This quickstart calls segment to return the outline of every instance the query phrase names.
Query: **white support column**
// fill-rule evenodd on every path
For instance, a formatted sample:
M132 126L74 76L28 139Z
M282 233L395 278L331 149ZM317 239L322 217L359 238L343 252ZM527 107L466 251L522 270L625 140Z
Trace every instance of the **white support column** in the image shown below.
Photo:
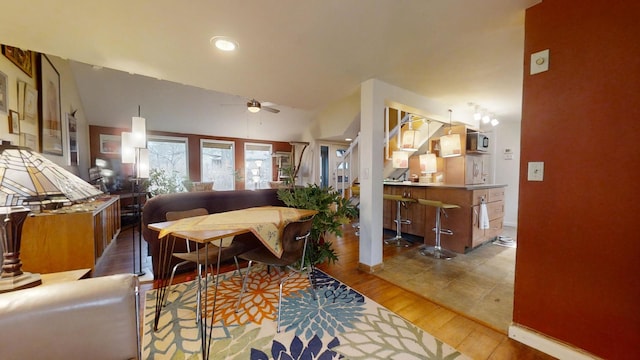
M380 91L376 91L377 80L372 79L361 83L361 101L359 161L360 169L359 173L360 187L360 232L359 263L366 268L373 269L382 265L382 239L383 233L382 226L383 214L382 210L383 202L383 165L384 161L383 157L384 151L383 147L384 131L384 113L385 103Z

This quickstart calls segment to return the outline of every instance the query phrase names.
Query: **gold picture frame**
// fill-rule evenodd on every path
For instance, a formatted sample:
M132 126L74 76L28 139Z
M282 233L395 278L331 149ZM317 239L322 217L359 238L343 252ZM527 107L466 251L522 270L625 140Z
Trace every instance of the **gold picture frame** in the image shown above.
M9 133L12 134L20 134L20 124L19 113L13 110L9 110L8 123L9 121Z
M7 58L24 72L30 77L33 77L33 52L29 50L23 50L19 48L6 45L2 45L2 52Z

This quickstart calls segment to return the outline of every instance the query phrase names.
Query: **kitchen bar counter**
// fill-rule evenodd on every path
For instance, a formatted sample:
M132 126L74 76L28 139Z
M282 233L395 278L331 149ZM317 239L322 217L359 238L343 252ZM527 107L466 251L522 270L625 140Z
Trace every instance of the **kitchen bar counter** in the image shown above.
M504 184L486 184L464 185L437 184L410 182L384 182L384 193L389 194L400 195L415 199L435 200L460 206L458 209L450 209L446 211L447 216L441 217L442 228L450 229L455 233L450 236L445 235L441 237L442 247L460 253L469 251L485 242L495 239L502 231L504 211ZM416 203L409 203L406 208L402 207L402 217L410 219L412 224L402 225L402 232L422 237L427 245L435 245L435 235L432 229L435 223L435 208L421 205ZM383 228L395 230L396 205L394 201L384 200L383 217ZM480 206L483 201L487 204L487 210L490 223L489 229L480 229Z
M405 186L435 188L454 189L477 190L497 188L502 187L506 187L506 184L484 184L462 185L439 183L424 183L405 181L384 181L383 184L393 186Z

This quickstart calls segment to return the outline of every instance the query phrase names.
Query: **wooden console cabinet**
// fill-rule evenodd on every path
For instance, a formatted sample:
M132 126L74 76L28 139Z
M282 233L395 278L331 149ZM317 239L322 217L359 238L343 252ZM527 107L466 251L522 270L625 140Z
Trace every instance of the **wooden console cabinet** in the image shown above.
M498 236L502 232L504 212L504 185L423 185L419 184L411 185L394 184L390 185L385 184L384 189L385 193L396 194L404 194L407 198L437 200L447 203L459 205L461 208L445 210L447 215L441 217L442 228L449 229L455 233L451 236L441 235L441 247L460 253L464 253ZM424 244L435 245L435 234L432 230L435 224L436 209L414 203L409 205L407 209L402 210L402 216L411 219L412 224L403 226L401 232L424 237ZM388 229L395 230L395 225L392 221L395 217L396 208L394 202L384 200L383 219L383 227ZM490 224L490 229L480 229L479 223L480 207L483 198L486 203Z
M21 250L21 258L24 270L36 273L48 273L82 269L94 269L96 264L111 242L117 238L121 228L120 217L120 202L118 196L108 196L90 203L79 205L64 212L52 212L37 214L27 218L23 226Z

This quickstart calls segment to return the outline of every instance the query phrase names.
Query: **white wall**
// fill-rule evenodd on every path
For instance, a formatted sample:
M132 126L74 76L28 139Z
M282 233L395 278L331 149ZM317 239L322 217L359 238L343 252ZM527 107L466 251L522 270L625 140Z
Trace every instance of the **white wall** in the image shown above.
M495 148L491 150L494 152L492 175L493 182L500 184L507 184L505 191L505 208L504 225L509 226L517 226L518 199L519 187L520 146L521 122L516 122L504 121L492 129L492 136L494 140ZM511 149L512 159L507 159L505 155L505 149Z

